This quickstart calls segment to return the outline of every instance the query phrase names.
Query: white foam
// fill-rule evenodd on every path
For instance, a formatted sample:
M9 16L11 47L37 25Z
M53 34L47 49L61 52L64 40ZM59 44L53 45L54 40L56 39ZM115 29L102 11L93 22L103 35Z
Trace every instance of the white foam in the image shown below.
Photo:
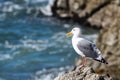
M19 40L20 43L16 44L14 44L10 42L7 40L5 41L3 45L4 45L5 48L9 48L12 53L13 51L12 55L14 55L14 56L20 53L18 50L19 49L24 49L36 51L43 51L49 48L50 47L60 48L59 50L52 50L48 53L51 54L55 54L63 52L63 49L62 48L59 47L63 47L64 49L67 48L68 48L68 46L64 44L65 45L55 45L59 43L60 44L61 43L65 43L65 39L64 41L65 35L64 37L65 33L61 32L59 32L57 33L50 38L45 40L39 40L41 39L37 40L31 39L25 36L23 37L24 38ZM50 42L53 41L55 42Z
M23 9L23 7L10 1L6 1L6 2L0 4L1 11L4 12L13 12L15 10L19 10Z
M56 76L61 75L63 74L71 68L71 66L68 66L64 67L56 68L48 69L44 69L40 71L38 71L35 73L34 80L53 80Z
M32 4L38 3L45 2L49 0L23 0L27 3L34 3Z
M70 28L70 25L68 24L64 24L65 29L66 28Z
M46 16L52 16L53 14L51 9L51 5L47 5L47 6L40 7L40 11Z
M48 45L47 44L48 41L37 40L29 39L22 40L24 39L20 40L21 44L13 44L8 41L5 41L5 46L6 48L10 48L12 51L20 48L29 48L30 50L30 48L37 51L42 51L46 49L48 47L44 45Z
M9 54L0 54L0 61L10 59L12 59L12 56Z

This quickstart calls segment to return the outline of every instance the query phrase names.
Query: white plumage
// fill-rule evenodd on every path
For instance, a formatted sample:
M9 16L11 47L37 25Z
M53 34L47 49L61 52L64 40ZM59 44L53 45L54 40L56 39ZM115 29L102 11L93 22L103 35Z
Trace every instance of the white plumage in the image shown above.
M108 64L103 58L100 51L99 50L94 43L85 39L81 37L81 32L79 28L78 27L74 27L76 28L73 28L71 32L67 33L68 37L69 36L73 34L72 40L72 44L74 49L78 54L82 56L83 65L82 63L83 67L84 66L86 62L86 57L88 57L100 62L107 64Z

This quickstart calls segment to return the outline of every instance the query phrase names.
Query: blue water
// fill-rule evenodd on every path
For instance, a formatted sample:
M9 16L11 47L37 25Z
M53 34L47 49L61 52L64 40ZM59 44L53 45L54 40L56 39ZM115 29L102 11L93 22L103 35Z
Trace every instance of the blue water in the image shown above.
M76 23L71 22L61 21L55 18L51 17L46 17L37 9L40 7L47 4L47 0L23 0L19 1L15 0L0 0L0 80L53 80L53 78L60 74L64 73L67 70L71 68L69 67L74 66L75 59L79 56L74 52L74 51L71 45L71 38L66 37L66 32L70 31L72 28L71 26ZM91 29L87 28L81 28L84 36L90 40L95 41L96 35L96 30ZM76 24L77 26L82 27L80 26Z

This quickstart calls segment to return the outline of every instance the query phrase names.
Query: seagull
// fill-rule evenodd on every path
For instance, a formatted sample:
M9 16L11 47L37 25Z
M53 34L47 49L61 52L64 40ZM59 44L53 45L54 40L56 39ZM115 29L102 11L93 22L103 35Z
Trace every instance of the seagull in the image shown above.
M72 45L74 49L76 52L77 53L82 57L82 66L81 64L79 68L81 68L86 65L86 57L90 58L105 64L108 64L108 62L106 62L104 58L102 56L100 50L96 47L95 43L92 42L81 37L81 32L80 28L76 27L71 30L71 31L67 33L67 37L68 36L74 35L72 37Z

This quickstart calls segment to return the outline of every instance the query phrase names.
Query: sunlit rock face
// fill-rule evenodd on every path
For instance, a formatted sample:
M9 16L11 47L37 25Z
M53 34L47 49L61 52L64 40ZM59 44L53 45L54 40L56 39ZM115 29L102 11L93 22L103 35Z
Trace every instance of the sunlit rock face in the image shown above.
M120 61L119 63L120 59L120 27L119 23L120 21L120 17L118 14L118 17L110 24L110 28L109 29L105 29L101 30L100 34L98 38L97 43L98 46L102 52L104 56L108 62L109 63L106 67L106 68L110 74L116 77L120 78L119 74L120 76Z
M55 0L55 2L54 2L52 10L53 10L53 14L58 17L64 19L71 19L81 24L83 24L87 26L93 26L99 28L107 28L112 21L116 18L116 14L119 13L120 15L120 6L119 8L120 1L118 0Z
M120 2L119 0L113 0L115 1L110 0L112 1L107 5L102 8L98 11L92 16L88 19L88 22L92 24L90 25L94 25L101 26L104 28L108 28L114 19L115 20L117 18L117 14L120 14L120 8L119 4Z
M67 73L62 75L55 78L54 80L109 80L113 79L109 76L105 74L104 75L96 74L92 68L90 67L82 67L84 68L79 69L81 70L77 69L73 71L71 71Z
M113 21L110 25L108 29L103 29L101 30L97 40L97 45L101 52L101 53L105 59L108 63L107 65L105 64L100 63L96 61L89 59L87 59L87 65L92 66L93 69L95 70L104 69L106 73L107 73L116 78L119 78L120 80L120 61L119 63L120 59L120 28L119 24L120 20L120 16L118 14L118 17L114 20ZM79 59L76 61L76 64L78 67L81 63L81 59Z

